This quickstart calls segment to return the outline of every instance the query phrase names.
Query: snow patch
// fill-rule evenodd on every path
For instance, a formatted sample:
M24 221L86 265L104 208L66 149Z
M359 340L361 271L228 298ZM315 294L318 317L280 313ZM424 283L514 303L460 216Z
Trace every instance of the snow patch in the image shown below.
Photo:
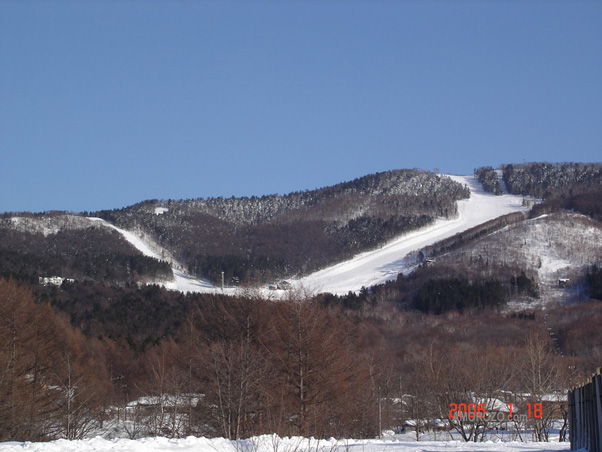
M76 281L73 279L65 278L58 276L52 276L50 277L39 277L39 284L46 286L52 285L57 286L61 286L65 280L70 283L72 283Z

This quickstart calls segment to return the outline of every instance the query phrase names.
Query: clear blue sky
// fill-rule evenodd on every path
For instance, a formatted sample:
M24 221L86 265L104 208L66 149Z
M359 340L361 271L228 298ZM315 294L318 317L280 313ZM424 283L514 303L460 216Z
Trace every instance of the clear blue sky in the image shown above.
M251 196L317 188L375 172L398 168L439 169L446 173L469 174L478 166L527 161L602 161L602 1L456 0L342 1L198 1L188 0L42 1L0 0L0 212L62 210L85 211L123 207L147 199L179 199L216 196Z

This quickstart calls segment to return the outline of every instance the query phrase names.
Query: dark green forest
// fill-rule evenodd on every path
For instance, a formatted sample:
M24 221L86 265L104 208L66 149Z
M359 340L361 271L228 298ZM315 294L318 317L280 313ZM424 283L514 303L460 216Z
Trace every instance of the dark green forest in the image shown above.
M83 281L95 281L112 285L156 279L167 280L173 279L171 268L167 263L142 255L118 233L101 228L90 227L83 229L66 229L47 235L0 227L0 275L6 278L11 277L37 284L40 277L56 276Z

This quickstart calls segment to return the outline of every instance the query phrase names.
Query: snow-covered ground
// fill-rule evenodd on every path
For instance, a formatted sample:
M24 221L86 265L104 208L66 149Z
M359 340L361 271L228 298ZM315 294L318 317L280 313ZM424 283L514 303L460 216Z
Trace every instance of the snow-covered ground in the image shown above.
M496 196L485 192L474 176L449 176L454 180L468 186L471 191L471 198L458 202L458 217L449 220L441 219L422 229L400 236L379 249L359 254L350 260L319 271L297 281L297 284L316 292L329 292L343 295L349 291L358 291L363 286L367 287L395 279L399 273L405 273L415 267L416 259L412 254L425 247L436 242L508 213L529 210L522 206L522 197L507 194Z
M269 435L238 441L232 441L221 438L205 438L189 437L184 439L146 438L135 440L124 439L108 440L98 437L93 439L73 441L61 440L44 443L14 442L0 443L0 452L110 452L183 452L187 451L204 452L419 452L442 452L446 451L465 452L515 452L524 451L553 452L569 450L569 442L534 443L530 442L492 442L468 443L460 441L408 441L396 439L370 440L321 440L301 438L281 438Z

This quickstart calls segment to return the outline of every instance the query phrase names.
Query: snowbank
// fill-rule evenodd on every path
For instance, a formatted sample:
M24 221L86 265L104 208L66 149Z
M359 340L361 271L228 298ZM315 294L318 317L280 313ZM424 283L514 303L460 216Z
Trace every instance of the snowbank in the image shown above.
M60 440L44 443L16 442L0 443L0 452L19 452L23 451L34 452L143 452L185 452L189 451L202 452L406 452L423 451L434 452L453 451L458 452L533 451L546 452L567 451L570 447L568 442L561 443L555 442L546 443L498 442L468 443L457 441L400 441L396 439L384 440L362 440L342 439L317 440L312 438L281 438L270 434L239 441L232 441L221 438L205 438L189 437L184 439L146 438L135 440L124 439L108 440L98 437L93 439L72 441Z

